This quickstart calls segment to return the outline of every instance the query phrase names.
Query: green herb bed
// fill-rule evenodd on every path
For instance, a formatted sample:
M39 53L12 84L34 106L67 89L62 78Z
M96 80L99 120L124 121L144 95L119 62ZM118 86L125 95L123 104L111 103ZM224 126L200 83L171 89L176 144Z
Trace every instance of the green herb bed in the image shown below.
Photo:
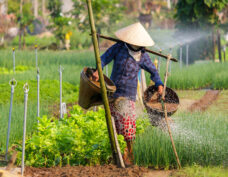
M174 123L171 124L172 132L176 147L182 166L186 166L196 164L206 166L211 166L215 165L220 166L228 166L228 141L227 137L228 131L228 127L227 116L219 115L215 116L211 114L189 113L181 113L174 118ZM167 169L172 168L176 168L177 166L171 143L168 132L154 127L150 127L145 130L145 133L138 135L134 147L135 163L139 165L152 166L158 168L163 168Z
M205 62L204 62L197 64L189 65L189 67L183 66L182 70L179 66L179 63L177 63L171 62L171 70L170 75L168 79L167 86L172 88L175 89L179 89L186 90L206 88L217 89L228 89L228 71L227 73L228 64L227 62L223 63ZM161 71L160 75L162 79L163 80L164 80L165 68L166 63L163 60L161 67ZM146 74L147 79L148 83L150 79L150 74Z

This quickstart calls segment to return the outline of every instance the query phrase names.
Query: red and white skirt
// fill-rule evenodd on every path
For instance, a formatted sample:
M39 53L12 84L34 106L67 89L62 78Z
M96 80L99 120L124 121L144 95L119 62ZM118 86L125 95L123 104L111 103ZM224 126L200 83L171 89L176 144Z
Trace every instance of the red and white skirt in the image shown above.
M118 134L122 134L124 137L125 141L132 141L135 139L136 127L136 121L135 106L135 102L131 100L124 99L124 101L120 101L120 104L119 102L117 107L113 102L109 104L111 105L110 106L111 114L115 121L116 129Z

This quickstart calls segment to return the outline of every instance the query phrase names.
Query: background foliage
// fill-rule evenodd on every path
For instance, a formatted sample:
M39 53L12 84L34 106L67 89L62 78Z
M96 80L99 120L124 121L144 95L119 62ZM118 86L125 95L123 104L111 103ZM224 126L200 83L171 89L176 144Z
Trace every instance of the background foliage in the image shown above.
M176 9L175 18L177 22L176 26L178 30L175 36L182 36L189 33L199 33L203 31L209 34L200 38L189 43L193 51L189 53L190 63L194 63L194 60L209 58L213 58L213 50L214 52L212 37L209 38L214 30L214 27L219 27L220 25L219 17L219 13L227 4L227 0L216 1L206 0L182 0L177 2ZM186 51L183 51L184 56L186 55Z
M113 1L107 0L93 0L92 3L94 18L96 22L96 27L98 32L109 31L112 29L112 26L119 22L119 21L123 15L124 6L120 3L120 0L111 0ZM86 0L79 1L77 0L73 0L74 4L74 8L72 11L72 13L75 17L77 23L82 32L86 31L90 31L87 8L86 4Z
M61 43L64 44L65 42L64 43L66 33L70 32L72 27L71 26L71 18L69 17L63 16L63 14L61 12L61 8L62 4L61 0L49 0L48 3L48 8L51 13L50 12L51 21L51 25L49 25L49 30L50 28L53 32L56 38L56 41L59 47Z

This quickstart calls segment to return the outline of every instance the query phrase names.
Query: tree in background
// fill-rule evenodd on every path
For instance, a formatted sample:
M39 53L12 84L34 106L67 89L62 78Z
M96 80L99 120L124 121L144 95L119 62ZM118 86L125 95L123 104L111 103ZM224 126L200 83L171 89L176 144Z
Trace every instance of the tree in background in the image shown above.
M104 29L108 31L110 31L115 24L118 23L121 18L123 14L123 10L124 10L121 0L93 0L92 3L95 21L97 30L100 34ZM86 5L85 0L73 0L74 5L74 9L72 10L72 14L75 18L76 19L76 23L80 30L88 32L90 30L89 26L89 22L87 13L87 9Z
M219 12L227 5L227 0L214 1L212 0L179 0L176 6L176 12L175 17L177 21L177 25L176 26L179 31L176 36L184 36L190 33L195 33L193 34L204 32L212 35L212 39L207 35L201 38L190 43L190 48L191 52L189 54L190 62L195 62L193 61L197 59L212 58L214 54L214 41L215 41L214 32L216 28L218 29L220 25L219 16ZM209 43L211 45L208 45L208 41ZM210 39L210 43L209 40Z
M19 49L21 49L22 43L22 37L23 39L23 48L25 48L25 44L26 28L31 24L34 19L34 18L31 8L32 10L32 5L30 1L28 0L8 0L8 13L14 13L17 17L17 22L19 25Z
M50 18L51 25L49 25L49 29L51 29L54 34L56 38L57 46L60 47L62 43L63 45L65 40L65 35L70 31L72 27L71 22L72 19L69 17L65 17L61 12L62 3L61 0L49 0L48 3L48 10L50 11L50 15L51 19Z
M132 12L137 14L137 16L140 11L141 11L142 7L142 3L145 3L145 0L122 0L122 2L126 8L126 12L128 13L132 13Z

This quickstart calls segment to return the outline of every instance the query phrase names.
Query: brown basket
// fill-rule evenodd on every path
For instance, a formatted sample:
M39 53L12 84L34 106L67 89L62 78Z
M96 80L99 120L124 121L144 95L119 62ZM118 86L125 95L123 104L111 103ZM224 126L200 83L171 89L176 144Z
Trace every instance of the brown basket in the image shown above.
M102 100L100 84L99 82L93 81L91 80L87 77L86 72L88 68L86 66L82 71L80 77L80 82L79 95L79 99L78 103L82 108L87 109L91 107L92 106L100 105L102 104ZM108 77L104 75L105 85L106 83L107 94L108 96L112 96L116 90L116 86L114 84Z
M158 116L163 116L164 118L164 112L162 108L161 101L161 96L158 96L157 87L153 86L149 86L144 93L144 99L143 99L145 107L149 115ZM179 105L179 99L177 94L170 88L166 87L166 91L165 100L167 111L168 116L170 116L174 114L177 110Z

